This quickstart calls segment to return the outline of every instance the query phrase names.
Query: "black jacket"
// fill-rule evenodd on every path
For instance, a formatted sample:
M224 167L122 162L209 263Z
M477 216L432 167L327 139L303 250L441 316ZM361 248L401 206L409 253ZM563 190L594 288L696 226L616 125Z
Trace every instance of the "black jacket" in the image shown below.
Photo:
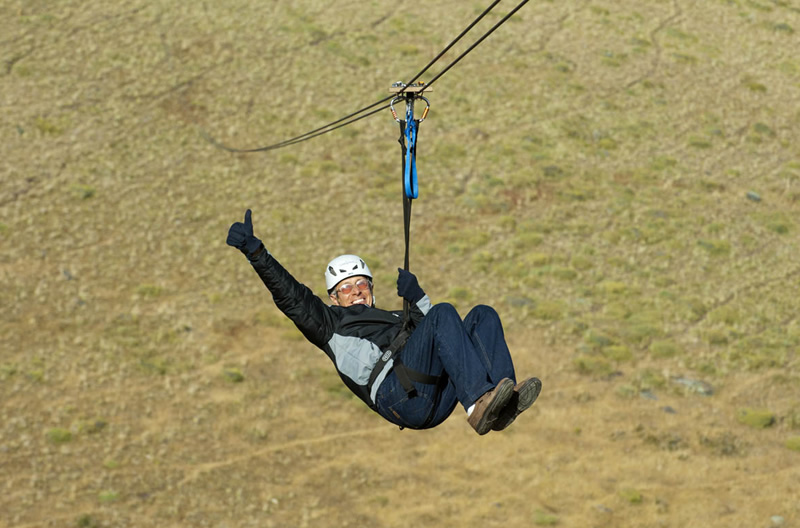
M372 384L368 383L373 369L380 358L403 327L403 311L388 311L363 305L344 307L327 305L307 287L299 282L267 251L263 250L251 262L258 275L272 294L275 304L297 327L308 340L325 352L334 363L341 378L351 391L373 408L375 394L378 387L393 366L393 361L387 362ZM410 308L411 330L419 323L431 307L430 299L426 295Z

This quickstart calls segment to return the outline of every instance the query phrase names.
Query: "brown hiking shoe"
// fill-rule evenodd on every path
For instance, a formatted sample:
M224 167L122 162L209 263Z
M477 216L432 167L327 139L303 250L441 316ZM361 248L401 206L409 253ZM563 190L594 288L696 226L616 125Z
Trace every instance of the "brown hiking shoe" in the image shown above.
M503 378L494 389L488 391L475 402L475 406L472 413L468 418L469 423L479 435L483 435L489 432L502 409L506 407L514 391L514 384L512 380L508 378Z
M514 387L513 393L509 400L508 404L501 410L499 415L493 424L492 429L496 431L502 430L509 426L521 413L531 407L538 397L542 387L542 382L537 378L533 377L525 380Z

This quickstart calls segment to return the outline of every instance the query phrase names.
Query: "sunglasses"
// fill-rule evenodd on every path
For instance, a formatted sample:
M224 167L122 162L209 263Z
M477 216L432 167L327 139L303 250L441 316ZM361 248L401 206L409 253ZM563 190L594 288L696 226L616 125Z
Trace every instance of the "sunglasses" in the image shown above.
M371 285L370 281L364 279L360 279L354 284L344 284L336 291L341 294L347 295L353 292L354 288L358 287L357 288L362 291L367 290Z

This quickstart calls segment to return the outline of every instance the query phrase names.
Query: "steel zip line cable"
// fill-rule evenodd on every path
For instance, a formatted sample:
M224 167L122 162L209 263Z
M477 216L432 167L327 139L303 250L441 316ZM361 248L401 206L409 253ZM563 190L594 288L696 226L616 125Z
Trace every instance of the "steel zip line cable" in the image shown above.
M416 75L406 84L410 85L417 81L423 74L445 54L482 19L502 0L494 0L494 2L489 6L469 25L452 41L440 52ZM396 96L405 91L405 86L404 88L392 97ZM441 76L440 73L437 77Z
M362 112L396 96L393 94L392 96L377 102L372 105L340 119L334 122L291 139L272 145L250 149L240 149L227 146L217 141L204 131L201 132L205 139L216 147L229 152L240 153L250 153L268 151L292 145L300 142L305 141L345 126L370 116L374 114L390 108L391 104L386 105L343 123L341 122ZM339 125L331 127L336 124Z
M391 107L391 105L386 105L362 115L361 114L404 93L407 87L415 82L445 54L495 7L502 0L494 0L491 4L439 53L399 91L387 97L328 124L305 133L272 145L249 149L242 149L230 147L217 141L205 131L201 132L205 139L216 147L229 152L240 153L251 153L268 151L288 146L305 141L343 127ZM523 0L518 5L453 61L449 64L429 82L425 86L429 86L448 71L526 4L530 0Z
M405 91L405 86L399 92L380 100L375 103L343 117L338 120L290 139L268 146L250 149L243 149L233 148L218 142L204 131L202 133L205 139L217 147L230 152L248 153L268 151L284 147L310 139L350 124L390 107L392 105L384 106L377 110L356 118L360 114L380 104L392 99ZM434 64L496 6L502 0L495 0L479 16L439 53L418 73L414 76L408 84L413 84Z
M448 65L430 81L426 83L427 87L431 85L460 61L464 57L469 53L504 23L530 0L522 0L518 5L497 23L466 50Z

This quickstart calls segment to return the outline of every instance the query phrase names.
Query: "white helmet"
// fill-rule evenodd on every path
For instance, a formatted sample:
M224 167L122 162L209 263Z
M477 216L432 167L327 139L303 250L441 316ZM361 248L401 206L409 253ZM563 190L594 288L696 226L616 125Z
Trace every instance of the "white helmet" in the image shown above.
M372 275L364 260L355 255L346 254L337 257L330 262L325 270L326 288L330 294L337 284L343 280L353 276L363 275L372 280Z

